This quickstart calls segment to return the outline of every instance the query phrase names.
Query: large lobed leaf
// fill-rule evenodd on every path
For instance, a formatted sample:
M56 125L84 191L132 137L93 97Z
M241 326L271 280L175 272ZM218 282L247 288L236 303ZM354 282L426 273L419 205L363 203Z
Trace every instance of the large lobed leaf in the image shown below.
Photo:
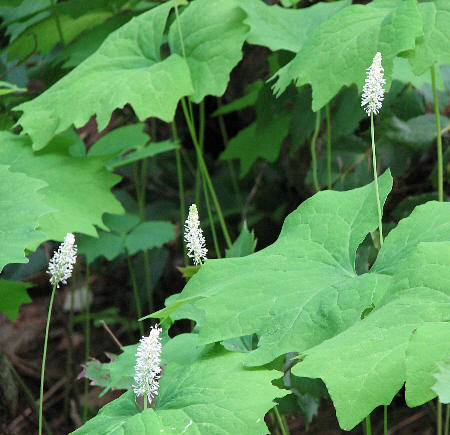
M47 185L46 181L30 176L23 171L17 172L10 167L5 165L5 163L11 164L15 158L15 154L7 160L0 159L0 195L1 199L0 228L0 272L7 263L28 263L24 253L25 249L31 245L38 244L46 238L43 233L36 231L39 220L54 210L49 205L44 203L45 194L43 190ZM6 148L8 143L5 139L14 136L7 133L2 133L2 145L0 152Z
M188 316L201 324L200 337L201 342L213 342L255 333L259 334L259 348L247 356L245 363L255 365L263 364L287 352L307 349L344 330L360 318L361 314L372 302L372 296L376 289L382 294L390 279L388 275L376 274L357 275L354 268L356 249L370 231L377 227L377 214L374 183L364 187L346 192L323 191L317 194L300 205L298 209L287 217L278 240L266 249L245 257L216 260L208 260L188 283L173 305L182 307L179 312L172 306L151 316L156 317L169 315L173 318ZM381 196L383 203L392 185L391 174L387 173L380 177Z
M307 351L305 359L293 368L293 373L297 375L323 379L333 400L341 427L347 430L351 429L377 406L383 404L388 405L406 380L406 402L413 407L432 398L436 395L430 388L434 382L432 376L437 370L437 363L450 356L448 340L441 340L449 334L449 323L450 290L447 285L450 280L450 242L419 242L407 260L400 264L382 301L372 313L340 334ZM440 204L449 209L450 204ZM450 239L448 232L444 238Z
M242 46L249 28L243 22L245 15L241 9L236 7L236 3L231 0L197 0L189 5L180 17L180 26L183 39L183 45L180 40L177 22L172 24L168 34L170 51L186 58L190 71L194 88L194 92L190 98L198 104L206 95L220 96L225 92L230 72L242 57Z
M263 417L274 405L272 401L275 397L283 396L285 393L272 385L270 381L279 376L279 372L267 370L247 370L242 365L243 354L223 351L219 349L208 353L196 351L196 337L191 334L185 334L163 345L163 362L170 361L163 371L158 395L152 409L141 411L136 405L133 391L130 391L101 409L100 413L72 435L118 433L125 435L159 435L163 433L206 435L260 435L268 433ZM134 358L127 358L121 366L123 375L134 376ZM169 352L164 352L164 347L175 344ZM132 346L127 352L132 356ZM177 362L171 359L170 353L174 356ZM180 354L188 357L180 359Z
M54 135L67 129L72 124L79 128L86 123L93 114L97 114L97 120L100 131L108 124L112 110L130 103L140 120L153 116L158 117L166 121L172 120L179 99L193 91L187 64L180 56L174 54L162 60L160 52L166 20L174 2L170 1L135 18L110 35L96 52L45 92L33 100L20 105L16 109L24 112L20 120L23 130L32 137L34 149L38 150L44 147Z
M245 21L250 27L250 31L247 36L247 42L259 45L266 46L274 51L282 49L297 52L302 48L313 29L352 2L348 0L342 0L331 3L319 3L310 7L297 10L291 10L283 8L277 5L269 6L259 0L240 0L239 5L246 13L247 17Z
M428 70L432 65L439 64L450 64L450 3L446 0L434 0L433 2L421 3L418 5L419 11L422 15L424 35L417 39L415 49L407 53L408 58L413 70L416 75L420 75Z
M180 25L184 44L180 43L177 19L171 24L168 37L171 54L165 58L161 57L164 31L169 12L178 0L171 0L133 19L111 34L96 52L45 92L33 100L17 106L16 110L22 110L23 114L19 121L23 131L31 136L35 150L43 148L53 136L67 129L72 124L79 128L86 123L92 115L96 115L100 131L106 126L114 109L130 104L141 121L149 117L157 117L167 122L173 119L178 102L184 96L191 95L194 102L199 102L207 95L221 95L225 91L231 70L242 57L242 46L249 27L243 24L245 13L231 0L199 0L190 4L180 16Z
M355 83L361 90L365 77L365 71L371 63L374 55L379 50L382 54L386 76L389 83L393 68L393 60L397 54L414 48L416 38L422 34L422 20L414 0L376 0L367 5L353 5L345 7L315 29L292 61L276 73L278 79L274 87L276 93L280 95L293 80L299 86L310 83L313 90L313 111L318 110L333 98L343 86L349 86Z
M7 132L0 132L0 137L2 144L0 148L0 164L9 164L11 172L18 177L20 172L28 176L42 180L38 185L42 187L38 196L30 195L31 191L18 196L18 187L13 191L15 208L11 208L10 218L12 227L23 219L29 222L33 221L29 218L37 212L25 212L33 207L37 210L47 210L46 214L40 213L38 220L39 230L44 233L36 243L46 239L63 240L67 232L78 232L94 236L98 235L95 226L103 229L107 229L102 220L102 215L106 212L119 214L123 212L121 205L111 193L111 188L119 181L120 177L107 171L104 166L110 157L72 157L67 150L73 141L62 137L56 137L52 143L47 149L38 153L33 152L28 138L21 136L17 136ZM18 205L18 198L26 204L26 209ZM27 225L34 228L32 223ZM14 188L10 184L9 189Z

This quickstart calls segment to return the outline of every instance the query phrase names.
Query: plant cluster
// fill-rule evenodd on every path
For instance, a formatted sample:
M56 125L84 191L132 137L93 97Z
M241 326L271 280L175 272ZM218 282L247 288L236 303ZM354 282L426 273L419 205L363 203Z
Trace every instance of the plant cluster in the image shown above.
M0 57L0 186L2 199L0 225L0 311L15 322L21 305L30 302L28 277L48 268L52 287L43 352L39 412L39 435L50 432L42 412L46 353L54 297L77 269L88 286L79 304L85 337L83 424L72 435L134 434L259 435L270 433L290 434L286 416L300 411L308 424L316 416L321 397L331 397L341 429L350 430L361 422L371 434L370 413L384 405L384 432L388 430L389 405L403 387L406 404L413 407L435 400L437 434L448 434L450 391L450 205L445 191L449 184L450 152L448 145L450 94L450 1L374 0L363 5L344 0L315 2L246 0L91 0L0 0L3 51ZM107 309L91 313L90 275L112 273L125 264L131 289L127 329L138 343L124 346L109 364L89 359L94 352L89 341L95 319L106 317ZM88 381L106 389L126 390L88 419ZM177 274L187 283L178 294L165 290L159 278ZM49 241L63 242L47 267ZM69 331L74 327L74 297L72 292ZM129 291L111 288L111 305L117 292ZM112 322L122 321L116 306Z

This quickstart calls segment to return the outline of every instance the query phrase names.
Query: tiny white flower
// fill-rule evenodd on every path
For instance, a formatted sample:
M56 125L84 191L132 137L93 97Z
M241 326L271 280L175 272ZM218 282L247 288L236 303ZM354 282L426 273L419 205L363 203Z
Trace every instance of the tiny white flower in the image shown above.
M59 289L59 283L67 284L67 280L71 277L74 265L76 262L77 247L75 244L75 236L71 233L67 233L63 243L59 247L50 261L47 272L51 275L50 279L50 283L57 286Z
M206 260L207 250L205 244L205 240L200 224L197 208L195 204L192 204L189 209L188 217L185 223L185 231L184 238L187 244L187 255L193 259L195 265L199 264L202 260Z
M361 105L362 106L368 105L364 109L369 116L372 113L377 115L382 106L382 102L384 98L384 92L383 85L387 82L384 78L384 69L381 64L382 58L381 53L377 52L373 59L371 66L367 70L367 75L363 89Z
M158 393L160 373L161 373L161 360L160 356L162 347L160 334L163 330L156 325L151 329L148 337L142 337L138 346L136 356L135 374L134 379L136 383L133 387L136 396L147 396L149 404Z

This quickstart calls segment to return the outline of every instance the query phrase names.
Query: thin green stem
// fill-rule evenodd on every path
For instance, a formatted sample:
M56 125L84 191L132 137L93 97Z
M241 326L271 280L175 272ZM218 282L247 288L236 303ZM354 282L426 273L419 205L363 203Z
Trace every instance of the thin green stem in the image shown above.
M131 258L127 249L126 248L126 253L129 272L133 290L138 318L139 320L142 316L141 305L140 301L139 292L135 275L134 270L132 266ZM138 322L140 333L142 337L144 335L144 331L142 322Z
M57 30L61 44L64 46L66 45L64 37L62 31L61 22L60 24L59 16L57 12L56 7L55 0L51 0L51 6L57 29Z
M220 247L219 247L217 235L213 218L210 205L209 197L206 184L204 179L202 176L202 182L207 209L208 214L208 218L210 222L210 226L212 234L214 246L216 251L216 254L217 258L222 258L220 251Z
M325 107L326 118L327 140L327 184L329 191L331 188L331 134L331 126L330 107L328 102Z
M232 160L227 160L228 165L230 173L232 185L237 201L237 202L241 209L243 209L244 204L242 200L235 170L234 165ZM222 138L223 144L227 149L229 140L223 115L221 113L218 117L219 127ZM217 98L218 105L219 109L222 106L221 99Z
M379 227L379 234L380 246L384 245L383 244L383 240L382 217L382 212L380 200L378 181L377 168L376 149L375 145L374 130L373 114L372 111L370 115L371 121L371 131L372 153L372 158L373 170L375 185L376 196L378 213Z
M148 405L147 400L147 396L145 393L144 398L144 410L147 409Z
M45 367L47 351L49 329L51 317L52 308L55 294L57 285L57 282L53 286L49 304L46 326L45 333L43 353L42 359L41 372L40 388L39 405L39 411L38 434L42 435L42 429L43 407L43 391L44 387Z
M73 343L72 339L73 331L74 307L74 298L75 278L76 273L74 273L72 278L74 278L70 287L70 304L69 317L67 327L67 343L68 341L66 352L66 379L69 380L65 383L64 390L64 417L67 418L69 417L70 402L70 395L72 376L72 365Z
M85 323L84 327L85 337L85 362L89 361L90 351L90 328L91 324L90 313L90 288L89 284L90 276L90 267L88 262L86 260L86 269L85 284L84 288L85 290L85 298L84 302L85 312ZM85 376L84 383L84 395L82 416L83 422L86 422L88 418L88 405L89 383L89 379Z
M388 433L388 406L386 405L384 405L384 435L387 435Z
M366 417L365 421L366 423L366 435L372 435L371 423L370 414Z
M197 157L199 164L212 198L219 220L226 243L228 248L231 248L232 244L225 221L223 215L221 207L218 200L205 162L199 145L194 127L189 116L186 103L184 99L181 99L181 103L183 111L194 146L196 151Z
M185 220L185 197L183 176L183 172L180 151L179 149L176 149L176 160L177 176L179 195L179 206L180 222L180 226L183 227ZM171 124L172 135L174 140L179 144L179 140L176 127L174 120ZM184 260L185 265L189 264L188 263L188 259L186 253L185 242L183 237L181 237L182 249Z
M203 155L204 144L205 124L205 118L204 105L203 100L199 106L199 110L200 114L199 119L199 145ZM201 177L201 171L199 162L197 162L196 174L195 185L195 197L194 203L199 204L200 202L200 185L203 184Z
M434 65L431 68L431 76L433 96L436 127L437 145L437 150L438 188L438 197L439 201L443 202L443 164L442 141L441 132L440 115L438 97L437 98L436 77L435 68Z
M282 418L280 414L277 406L274 406L273 409L274 414L277 422L280 428L282 435L290 435L289 429L288 429L287 425L285 425Z
M436 423L437 429L436 434L438 435L442 435L442 404L438 396L437 400L436 418Z
M181 49L182 49L183 58L186 59L186 55L183 37L182 33L180 20L178 8L178 4L176 2L175 4L175 10L177 25L178 32L180 40Z
M11 362L7 356L7 355L3 354L4 356L4 360L8 366L9 369L12 373L16 380L23 390L31 406L37 414L39 414L39 410L32 393L28 387L25 382L16 370ZM45 418L42 415L43 426L48 435L52 435L52 433Z
M444 431L444 435L449 435L450 425L450 404L448 404L446 405L445 416Z
M320 121L321 115L319 109L316 113L316 118L315 127L311 141L310 150L311 150L312 166L312 172L314 185L316 192L320 191L320 185L318 181L317 170L316 144L319 132L320 126Z
M134 180L140 219L142 223L145 221L145 206L146 190L147 168L147 159L144 159L141 166L141 172L139 175L139 170L138 161L133 164ZM144 249L143 254L144 270L145 286L146 288L149 312L153 312L153 295L152 276L148 251Z

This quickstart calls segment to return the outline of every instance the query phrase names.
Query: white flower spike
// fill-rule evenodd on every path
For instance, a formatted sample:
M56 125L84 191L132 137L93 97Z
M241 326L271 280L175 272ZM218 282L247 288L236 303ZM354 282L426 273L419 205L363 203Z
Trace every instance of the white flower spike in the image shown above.
M383 85L387 82L384 78L384 69L381 64L382 58L381 53L377 52L373 59L372 65L367 70L367 75L363 89L361 106L366 106L364 110L370 117L371 113L377 115L382 106L382 102L384 98L384 92Z
M63 243L59 247L57 252L55 252L53 258L50 260L47 272L51 275L50 279L50 283L58 288L60 283L67 284L67 280L71 277L74 265L76 262L77 247L75 244L75 236L71 233L67 233Z
M138 346L136 356L135 375L134 379L136 383L133 387L136 396L146 396L149 404L158 393L160 373L161 373L161 360L160 356L162 347L160 334L163 330L156 325L150 329L149 337L142 337Z
M205 244L205 240L200 224L197 208L195 204L192 204L189 209L189 214L187 219L185 223L185 231L184 238L187 244L187 254L191 259L192 257L195 265L200 263L206 259L207 251Z

